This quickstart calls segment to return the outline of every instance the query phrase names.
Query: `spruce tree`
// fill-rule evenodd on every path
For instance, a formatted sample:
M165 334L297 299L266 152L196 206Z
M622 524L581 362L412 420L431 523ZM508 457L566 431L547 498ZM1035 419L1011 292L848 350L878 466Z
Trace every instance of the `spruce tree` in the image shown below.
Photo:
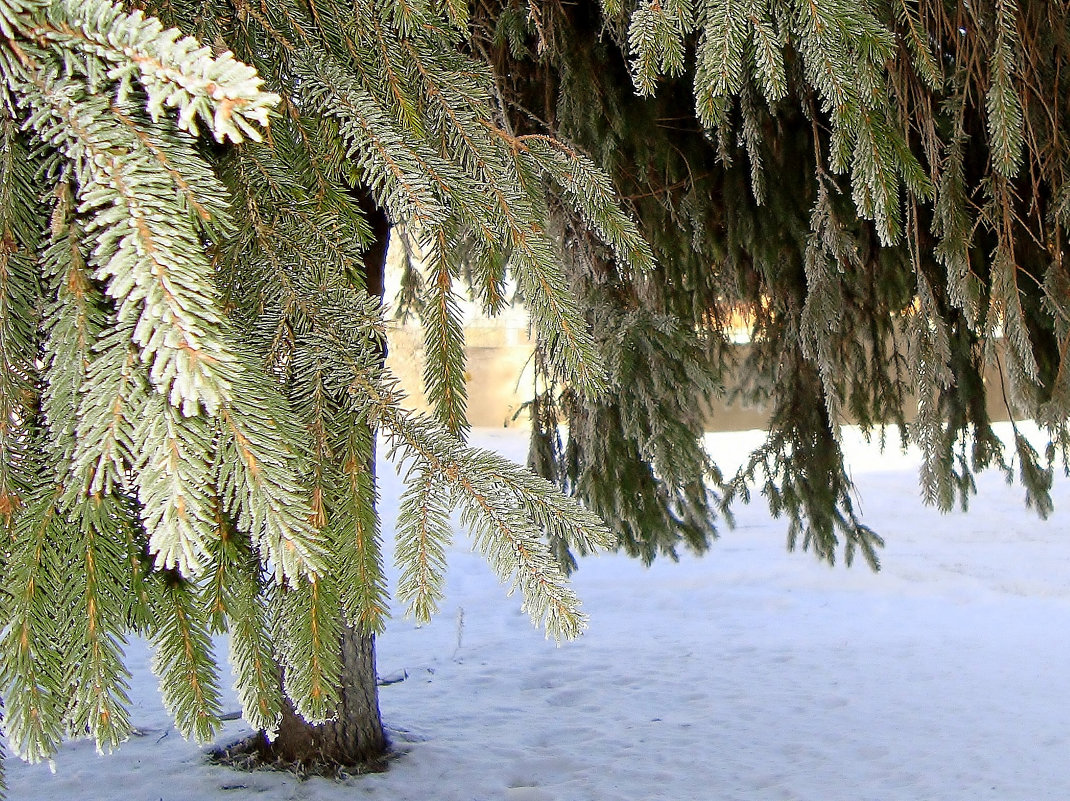
M434 615L442 592L450 511L457 508L501 581L520 591L533 621L555 638L573 638L585 624L577 599L547 545L552 538L584 550L608 543L608 532L595 516L522 467L466 445L461 333L456 302L463 255L476 297L489 309L501 307L507 268L524 286L536 327L556 340L552 363L592 395L604 385L604 369L547 234L547 182L563 184L576 209L635 270L650 267L650 251L594 163L550 136L516 134L502 124L489 69L463 53L465 6L413 3L164 3L131 11L105 0L0 0L0 420L0 513L3 517L0 671L5 733L18 756L49 759L65 736L90 737L107 752L130 734L123 643L134 633L149 638L166 705L183 735L211 739L220 719L220 675L211 635L226 632L245 720L266 732L335 764L373 760L385 746L375 695L373 644L389 608L372 460L378 435L408 476L396 531L400 602L420 621ZM385 329L379 296L387 220L420 239L431 258L420 298L427 325L435 416L413 415L383 362Z
M625 549L643 558L709 545L715 517L757 490L788 520L789 541L828 559L860 553L875 567L880 539L857 516L837 437L845 418L881 435L887 422L923 449L922 493L942 508L969 501L975 470L1017 464L1028 502L1044 515L1054 467L1066 469L1070 287L1062 244L1070 216L1066 181L1067 9L1063 2L895 0L603 0L602 4L294 0L143 2L124 9L103 0L0 0L0 507L4 528L0 662L5 731L19 755L47 759L65 735L91 735L107 751L128 734L123 638L139 632L152 640L166 701L183 733L210 738L220 707L211 633L229 631L244 715L269 733L286 721L340 761L329 726L351 686L353 655L365 680L387 605L371 459L377 434L408 470L398 535L401 601L421 620L437 610L451 507L459 507L491 563L554 636L575 635L583 618L558 565L607 541L604 517ZM568 503L549 483L465 443L464 355L456 298L467 289L491 312L503 306L506 276L515 277L539 338L531 463L584 504ZM423 274L406 282L426 329L433 417L412 415L382 362L384 329L375 282L384 219L407 230L428 256ZM701 445L704 395L760 400L771 409L770 436L735 476L722 476ZM1014 418L1035 417L1049 438L1041 454L1017 432L1010 460L993 430L986 401L994 393ZM742 360L728 333L744 318L752 344ZM984 385L987 365L998 366L1000 387ZM623 194L654 250L616 199Z
M839 426L852 420L883 443L892 423L902 444L917 443L923 455L920 477L923 498L943 509L968 505L975 472L992 466L1020 479L1027 504L1046 515L1054 470L1066 472L1070 405L1070 279L1065 248L1070 193L1067 115L1070 15L1067 3L997 0L964 3L941 0L604 0L600 3L481 3L474 14L473 47L491 63L515 130L550 132L576 144L610 174L652 243L658 267L644 274L620 268L565 206L552 206L561 257L609 370L610 391L593 400L582 397L553 365L540 360L531 462L610 523L624 549L647 560L688 547L703 551L714 537L712 517L757 492L787 521L789 546L807 548L824 560L862 555L876 568L881 539L859 518L839 445ZM736 473L725 477L701 447L708 398L737 399L769 409L769 436ZM1008 449L991 427L993 407L1015 421L1033 417L1048 441L1039 451L1017 430ZM741 320L749 327L749 347L732 342Z

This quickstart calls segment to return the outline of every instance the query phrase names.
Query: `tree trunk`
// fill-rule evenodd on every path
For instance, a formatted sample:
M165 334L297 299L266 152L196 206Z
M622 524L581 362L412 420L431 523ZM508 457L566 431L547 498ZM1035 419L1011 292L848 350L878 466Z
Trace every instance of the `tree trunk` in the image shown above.
M344 625L340 644L342 664L339 708L335 719L325 724L311 725L298 715L288 701L284 699L283 713L277 737L270 743L262 733L255 738L254 748L262 762L299 766L303 770L331 773L341 768L356 766L365 770L382 770L389 744L383 728L379 708L374 636ZM384 277L390 230L388 218L363 190L354 190L354 194L372 228L374 239L364 255L364 282L368 293L382 298L384 291ZM375 478L374 441L373 454L369 468ZM387 344L383 342L381 357L385 362Z
M265 737L260 736L259 750L264 761L298 765L305 769L330 772L339 768L355 766L370 770L380 769L388 747L380 716L374 646L374 637L345 626L341 639L342 661L340 703L335 720L319 725L310 725L294 712L289 703L285 702L280 728L274 741L269 743Z

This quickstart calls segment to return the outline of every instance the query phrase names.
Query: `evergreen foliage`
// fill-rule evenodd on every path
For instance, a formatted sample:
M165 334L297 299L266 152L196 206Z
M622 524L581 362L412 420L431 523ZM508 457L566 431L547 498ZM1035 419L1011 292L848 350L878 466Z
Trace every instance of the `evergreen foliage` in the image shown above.
M64 736L89 736L106 752L130 735L123 644L134 633L149 637L165 702L183 735L208 740L219 725L220 679L210 635L229 631L239 699L248 722L271 732L288 701L310 723L331 718L339 702L342 627L380 632L389 608L373 469L375 432L384 434L411 479L398 525L401 598L421 621L433 613L441 596L450 509L457 508L503 583L520 590L532 619L556 638L576 636L585 619L547 540L587 550L608 544L608 532L596 517L526 470L465 445L463 343L455 298L461 274L469 274L484 306L500 309L507 274L522 284L537 328L553 346L546 357L583 395L598 392L606 372L546 227L550 183L630 270L650 270L653 256L594 162L546 135L519 135L506 126L489 68L462 53L468 7L454 3L147 3L132 12L105 0L0 0L0 516L7 536L2 551L0 671L5 733L18 756L49 760ZM379 300L365 284L364 255L373 235L360 203L367 201L420 239L432 255L418 301L428 323L434 419L411 414L383 363L384 329Z
M975 472L993 466L1019 476L1029 506L1046 515L1053 471L1067 468L1070 311L1067 255L1067 79L1070 8L1065 2L905 0L603 0L602 4L482 3L472 18L476 48L487 55L517 131L548 131L577 144L610 174L650 237L659 267L641 274L620 269L563 206L554 207L564 266L610 368L609 391L593 401L581 400L551 363L539 362L532 462L609 522L627 549L648 559L684 544L702 549L712 536L711 512L758 490L788 523L790 546L808 547L823 560L860 552L875 566L880 539L858 519L838 446L839 425L852 420L883 441L891 423L922 450L921 493L942 509L968 504ZM720 477L710 460L694 457L707 419L700 407L710 396L761 404L771 413L769 437L734 476ZM990 409L1037 421L1049 442L1038 454L1020 438L1006 450L991 428ZM743 324L750 330L748 346L733 342Z
M623 547L644 559L709 546L715 516L758 489L788 524L789 546L876 564L880 538L859 519L837 437L846 418L883 437L888 422L921 447L923 496L943 508L968 501L977 469L1017 466L1029 505L1046 515L1053 469L1068 462L1070 287L1063 245L1070 214L1064 109L1070 25L1066 3L920 0L606 0L596 4L277 0L145 0L124 8L105 0L0 0L0 520L7 535L0 582L0 677L6 735L21 757L48 760L64 736L90 736L106 751L129 735L123 643L133 632L150 638L167 705L185 736L210 737L219 719L219 677L209 635L228 630L244 715L270 732L289 704L310 722L330 718L340 702L342 630L381 631L388 606L372 461L379 431L409 479L397 528L401 599L419 620L433 615L441 598L450 509L458 509L496 572L554 637L575 636L584 620L560 566L607 542L606 519ZM466 289L489 311L502 308L507 278L515 279L539 339L532 463L549 482L466 445L464 351L455 298ZM412 415L383 363L385 325L362 261L373 238L366 204L382 209L427 255L425 275L406 276L406 295L425 322L432 418ZM705 400L718 394L765 404L771 411L769 438L731 477L701 447ZM1040 454L1017 432L1010 458L990 425L991 394L1015 417L1035 417L1050 440ZM742 321L750 328L746 350L730 339ZM998 367L1000 387L984 385L988 366Z

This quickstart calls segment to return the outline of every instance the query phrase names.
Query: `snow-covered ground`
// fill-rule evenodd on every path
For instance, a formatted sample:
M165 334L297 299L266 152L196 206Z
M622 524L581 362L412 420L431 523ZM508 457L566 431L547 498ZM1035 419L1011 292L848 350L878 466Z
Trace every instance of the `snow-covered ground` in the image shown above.
M919 502L913 458L852 445L848 448L865 519L887 539L882 572L819 565L810 555L784 553L784 529L759 503L739 510L737 530L726 532L708 556L644 566L617 554L584 560L575 580L592 622L584 638L557 648L531 627L516 598L508 598L461 536L453 550L445 612L428 627L397 618L379 642L379 675L407 678L380 691L384 718L401 755L386 774L354 777L340 783L269 772L246 774L205 764L202 750L174 732L158 700L144 645L132 645L134 722L140 732L115 755L98 758L90 742L69 743L58 756L55 771L7 760L11 801L203 801L207 799L427 801L586 801L810 799L814 801L1059 800L1070 799L1070 481L1056 479L1056 512L1044 523L1022 508L1022 491L993 474L984 475L969 514L941 515ZM514 432L482 431L475 441L521 458L527 440ZM726 463L738 458L755 434L713 435L710 448ZM382 486L387 524L396 508L397 483L391 478ZM229 723L220 741L234 740L246 731L240 721Z

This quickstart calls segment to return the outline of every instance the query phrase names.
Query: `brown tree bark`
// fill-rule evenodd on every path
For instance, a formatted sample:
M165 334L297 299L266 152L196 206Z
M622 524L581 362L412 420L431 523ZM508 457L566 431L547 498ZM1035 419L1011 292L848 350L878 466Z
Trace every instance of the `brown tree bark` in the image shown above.
M345 626L341 639L342 669L339 708L335 719L324 724L310 726L286 701L277 737L271 742L259 734L257 746L262 761L297 766L305 770L330 773L346 767L356 767L362 770L381 770L389 745L383 728L379 706L374 644L374 637Z
M379 708L374 636L344 625L340 643L342 667L339 707L335 719L324 724L312 725L299 716L285 698L282 718L277 736L271 741L261 732L242 751L254 751L258 762L294 766L302 770L328 774L347 767L355 767L361 770L381 770L390 745L384 731ZM384 277L390 230L389 220L364 191L355 189L354 194L372 228L374 238L364 256L364 283L369 294L382 298L384 291ZM385 361L387 345L383 343L381 358ZM374 449L370 467L374 478Z

